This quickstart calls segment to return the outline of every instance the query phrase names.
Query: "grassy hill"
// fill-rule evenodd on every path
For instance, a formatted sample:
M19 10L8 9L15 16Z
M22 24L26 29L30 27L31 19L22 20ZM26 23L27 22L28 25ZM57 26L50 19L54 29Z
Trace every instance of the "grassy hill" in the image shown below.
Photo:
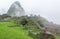
M0 22L0 39L34 39L32 37L28 36L28 31L26 30L24 30L20 27L14 27L15 25L13 23L9 22Z

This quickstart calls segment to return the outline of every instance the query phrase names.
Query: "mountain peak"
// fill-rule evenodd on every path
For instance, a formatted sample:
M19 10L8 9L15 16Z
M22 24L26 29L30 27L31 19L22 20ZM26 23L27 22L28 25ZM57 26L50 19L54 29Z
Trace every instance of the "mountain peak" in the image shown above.
M21 7L20 2L18 1L16 1L12 4L15 4Z
M11 6L8 11L7 14L13 17L17 17L24 16L25 15L25 11L24 10L20 4L20 2L19 1L15 1Z

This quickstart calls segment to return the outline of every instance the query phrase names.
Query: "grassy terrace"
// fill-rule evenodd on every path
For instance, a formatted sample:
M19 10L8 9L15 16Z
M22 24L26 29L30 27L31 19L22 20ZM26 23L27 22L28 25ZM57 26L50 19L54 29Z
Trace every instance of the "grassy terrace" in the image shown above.
M18 27L9 27L11 26L15 26L13 23L9 22L0 22L0 39L34 39L32 37L28 36L28 34L27 30L23 30L22 28Z

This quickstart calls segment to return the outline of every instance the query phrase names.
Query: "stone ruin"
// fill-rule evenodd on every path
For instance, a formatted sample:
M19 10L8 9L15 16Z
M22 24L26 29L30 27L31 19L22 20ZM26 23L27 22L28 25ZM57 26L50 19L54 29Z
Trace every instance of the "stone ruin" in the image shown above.
M42 33L38 34L38 39L56 39L56 37L52 34L49 32L40 32Z
M30 31L29 30L29 35L32 37L34 37L38 39L56 39L56 38L52 33L48 32L40 32L40 34L35 34Z

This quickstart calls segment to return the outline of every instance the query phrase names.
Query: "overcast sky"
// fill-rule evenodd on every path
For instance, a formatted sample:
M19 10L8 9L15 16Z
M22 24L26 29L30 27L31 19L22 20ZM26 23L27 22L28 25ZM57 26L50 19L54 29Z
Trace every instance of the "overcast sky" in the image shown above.
M52 21L55 23L60 24L60 0L0 0L0 14L7 12L12 3L16 1L19 1L21 5L24 9L27 15L28 14L35 14L39 15L39 14L47 19L47 20Z

